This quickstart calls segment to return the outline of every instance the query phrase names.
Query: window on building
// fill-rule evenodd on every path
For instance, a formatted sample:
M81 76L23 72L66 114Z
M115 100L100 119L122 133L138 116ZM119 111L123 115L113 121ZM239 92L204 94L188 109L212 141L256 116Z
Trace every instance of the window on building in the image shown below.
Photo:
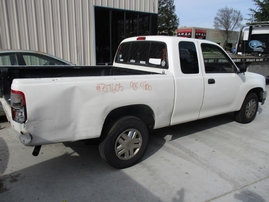
M128 37L142 35L152 35L157 33L157 14L137 12L100 7L95 7L95 14L96 46L96 63L99 64L112 63L114 58L113 58L119 44L122 40Z

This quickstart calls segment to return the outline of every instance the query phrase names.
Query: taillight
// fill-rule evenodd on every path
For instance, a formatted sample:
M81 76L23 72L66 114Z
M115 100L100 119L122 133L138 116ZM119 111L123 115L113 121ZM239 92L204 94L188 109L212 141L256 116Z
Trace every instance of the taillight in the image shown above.
M25 123L26 119L27 119L26 110L26 102L24 93L20 91L11 90L11 107L12 119L17 122L20 123Z

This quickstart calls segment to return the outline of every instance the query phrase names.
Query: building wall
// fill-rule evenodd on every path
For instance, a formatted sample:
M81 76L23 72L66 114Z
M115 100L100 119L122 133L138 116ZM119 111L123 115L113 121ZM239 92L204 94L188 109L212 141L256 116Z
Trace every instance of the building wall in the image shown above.
M0 0L0 49L24 49L40 51L57 56L78 65L93 65L96 63L95 46L95 33L94 10L94 6L100 6L128 10L153 13L158 13L158 0L72 0Z
M224 31L215 29L207 29L207 37L206 39L213 41L221 45L222 46L224 45L225 41L225 36L226 38ZM237 43L239 34L239 31L232 31L234 32L230 32L230 36L228 42L229 45L232 45L232 47L235 47L236 43Z
M195 38L195 31L198 30L203 30L206 32L206 36L205 39L215 42L223 46L225 42L225 35L224 31L219 30L215 29L204 28L192 27L186 27L182 28L178 28L177 32L186 31L186 34L188 37ZM230 37L228 43L228 44L233 46L234 47L238 40L239 33L238 31L234 31L230 33ZM184 37L184 32L183 35Z

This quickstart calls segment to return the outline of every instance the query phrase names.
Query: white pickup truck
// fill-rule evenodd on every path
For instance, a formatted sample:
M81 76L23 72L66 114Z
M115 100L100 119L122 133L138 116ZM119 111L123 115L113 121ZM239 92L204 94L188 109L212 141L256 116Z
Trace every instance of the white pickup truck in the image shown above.
M259 102L263 104L266 98L265 83L265 78L260 75L248 72L243 68L238 68L225 51L218 45L210 41L177 37L159 36L144 36L125 39L119 46L112 66L75 67L67 73L63 70L59 72L60 67L51 67L46 71L34 73L36 69L25 69L1 67L2 77L6 75L12 83L10 94L2 87L2 103L8 118L23 144L29 146L35 146L34 152L37 156L41 145L63 142L92 139L98 138L100 141L99 148L101 156L112 166L116 168L124 168L137 164L146 151L151 130L230 112L234 112L236 121L243 123L251 122L255 118ZM10 104L8 98L5 94L10 95ZM46 72L45 76L40 74Z

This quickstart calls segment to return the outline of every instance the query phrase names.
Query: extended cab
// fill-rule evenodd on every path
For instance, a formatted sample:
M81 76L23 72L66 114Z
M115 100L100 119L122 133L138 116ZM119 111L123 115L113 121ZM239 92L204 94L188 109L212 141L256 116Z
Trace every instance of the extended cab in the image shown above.
M260 75L248 72L244 68L239 69L222 48L218 45L210 41L177 37L159 36L142 36L125 39L119 46L112 66L75 67L66 73L63 69L59 74L59 68L53 67L44 75L36 69L29 70L1 67L2 77L5 75L12 79L10 105L8 100L7 89L2 87L3 95L1 101L12 126L19 136L21 142L28 146L35 146L35 153L38 153L41 145L61 142L82 140L99 138L100 142L99 149L101 156L112 166L116 168L124 168L136 164L142 157L146 151L151 130L217 115L234 111L236 121L243 123L249 123L255 118L259 101L262 105L266 99L265 78Z

